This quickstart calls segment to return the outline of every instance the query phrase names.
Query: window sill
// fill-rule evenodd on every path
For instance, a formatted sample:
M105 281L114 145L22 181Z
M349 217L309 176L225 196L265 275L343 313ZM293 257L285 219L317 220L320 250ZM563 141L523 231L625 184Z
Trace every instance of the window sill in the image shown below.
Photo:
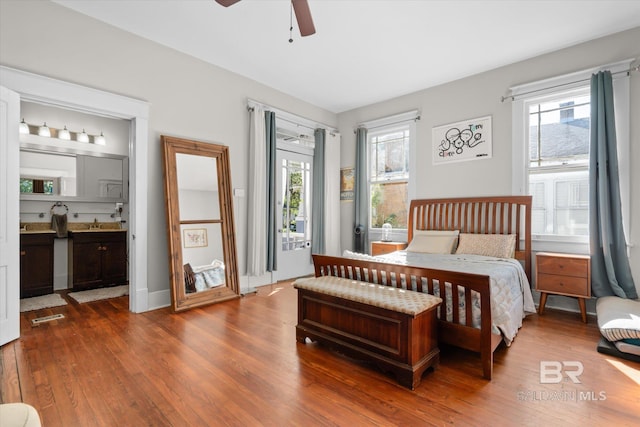
M537 239L533 236L532 241L532 252L540 252L542 251L547 252L572 253L579 254L589 254L590 250L589 241L580 241L564 239L558 237L552 238Z

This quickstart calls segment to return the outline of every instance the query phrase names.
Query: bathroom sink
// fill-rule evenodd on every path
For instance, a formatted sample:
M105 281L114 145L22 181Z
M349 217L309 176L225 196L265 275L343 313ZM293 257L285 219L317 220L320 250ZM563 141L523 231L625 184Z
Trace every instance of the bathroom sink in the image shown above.
M39 222L28 222L24 223L20 223L20 234L35 234L54 233L55 231L51 229L51 225L49 223Z
M38 234L55 233L55 231L53 230L40 230L24 229L20 229L20 233L23 234Z
M128 230L126 229L125 229L103 228L91 228L87 229L77 229L69 230L70 233L86 233L105 232L124 232Z

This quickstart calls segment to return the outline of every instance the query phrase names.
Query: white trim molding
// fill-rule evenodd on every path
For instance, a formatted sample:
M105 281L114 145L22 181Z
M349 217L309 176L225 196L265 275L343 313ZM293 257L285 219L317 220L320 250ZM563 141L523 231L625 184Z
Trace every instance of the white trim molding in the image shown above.
M132 312L143 312L149 309L147 278L147 222L148 130L149 106L147 102L60 80L7 67L0 65L0 80L2 84L20 95L21 100L49 105L90 114L123 119L131 121L131 132L129 144L130 209L129 240L129 270L130 294L129 307ZM19 164L19 158L11 160ZM14 251L19 252L19 246Z

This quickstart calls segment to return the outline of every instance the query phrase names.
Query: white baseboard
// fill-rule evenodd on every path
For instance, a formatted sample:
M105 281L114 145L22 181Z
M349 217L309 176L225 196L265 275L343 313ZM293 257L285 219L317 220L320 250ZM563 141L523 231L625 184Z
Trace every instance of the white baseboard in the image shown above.
M55 273L53 282L54 286L54 291L60 290L64 290L69 289L68 282L68 276L65 270L64 274L56 274Z
M147 290L138 291L137 298L148 298L147 307L148 311L171 306L171 295L170 290L166 290L151 292L149 292L147 297ZM241 294L246 294L254 292L257 287L273 283L272 275L270 272L260 276L239 276Z
M273 277L271 272L268 272L263 275L259 276L240 276L240 284L241 294L246 294L250 293L255 292L257 287L266 285L274 283Z
M149 311L161 308L167 307L171 305L171 294L169 289L165 290L151 292L148 292L148 302L147 307L148 307L147 311Z

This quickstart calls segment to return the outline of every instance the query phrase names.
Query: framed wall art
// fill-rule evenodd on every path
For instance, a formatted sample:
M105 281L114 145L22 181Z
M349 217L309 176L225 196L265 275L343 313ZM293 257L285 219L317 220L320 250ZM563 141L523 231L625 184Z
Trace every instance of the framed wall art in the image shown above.
M342 168L340 171L340 201L354 201L354 168Z
M204 247L208 246L207 235L207 229L183 229L183 246L186 248Z
M491 116L486 116L449 124L432 128L433 162L434 165L463 161L492 158L492 122Z

